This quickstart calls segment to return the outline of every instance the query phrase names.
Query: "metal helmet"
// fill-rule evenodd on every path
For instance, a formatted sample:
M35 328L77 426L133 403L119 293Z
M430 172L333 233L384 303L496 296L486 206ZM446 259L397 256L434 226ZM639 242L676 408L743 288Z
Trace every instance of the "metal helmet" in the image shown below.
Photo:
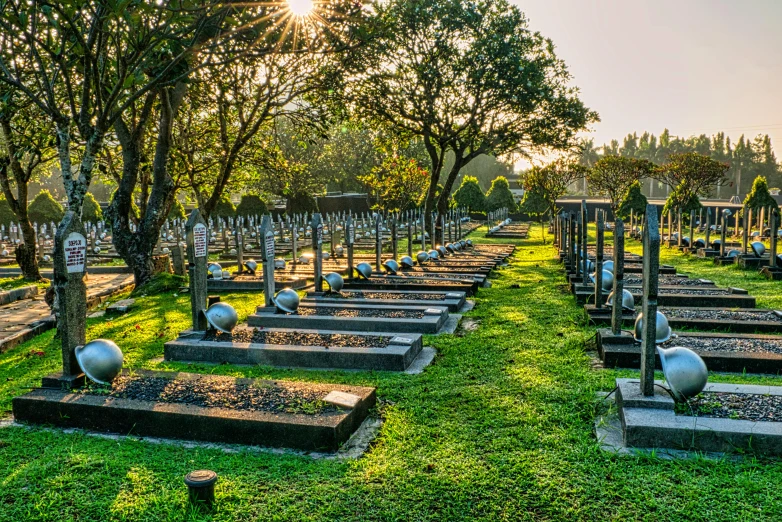
M283 258L276 258L274 261L274 265L275 269L285 269L287 265L286 260Z
M602 272L602 277L601 286L604 291L608 291L612 289L613 285L613 273L607 270L603 269ZM596 272L590 275L590 279L594 284L596 277Z
M466 241L462 239L458 243L462 249L465 249L467 246L467 241Z
M751 237L758 237L760 236L760 232L756 231L753 231L751 235Z
M113 341L104 339L96 339L82 346L77 346L75 350L75 356L79 365L84 373L92 380L101 384L109 384L121 372L124 360L122 352L120 349Z
M753 252L754 252L756 256L760 257L764 254L766 249L764 244L761 242L757 241L752 243L751 244L751 248Z
M435 260L439 259L440 255L439 251L434 249L433 249L428 252L429 259L434 260Z
M230 251L230 255L235 255L237 254L237 250L236 248L232 248Z
M586 261L587 267L587 272L591 272L595 271L595 263L591 260L587 259L587 263Z
M452 254L456 252L456 249L452 243L447 243L445 246L445 248L448 252Z
M459 251L463 248L462 247L461 243L457 241L457 242L452 244L453 247L455 251Z
M610 271L613 275L614 271L614 262L610 260L604 262L602 266L603 270Z
M211 272L215 272L213 271L218 270L222 271L222 266L218 263L216 263L212 262L214 263L209 263L208 267L208 271Z
M690 237L688 236L684 236L682 239L682 244L687 247L691 246L690 245Z
M335 272L327 273L323 278L329 286L329 292L340 293L344 286L344 281L343 277L339 274Z
M676 347L666 348L658 347L657 349L661 360L663 373L672 394L677 401L684 402L689 398L696 396L705 388L708 378L708 371L705 363L699 355L690 349L682 347Z
M740 251L736 249L733 249L729 251L726 253L727 257L734 258L739 256L741 252Z
M696 248L705 248L706 246L705 240L701 238L697 238L693 244L693 246Z
M365 279L369 279L372 274L372 269L371 265L365 262L363 262L358 264L355 268L359 275L359 277L363 277Z
M412 258L408 256L403 256L400 260L400 265L404 268L410 268L414 267L414 262Z
M443 246L442 245L435 248L439 252L440 256L444 258L448 253L447 249Z
M341 245L337 245L335 248L335 254L338 256L342 256L344 253L344 247Z
M383 268L390 274L394 275L398 272L399 268L399 264L393 259L388 259L382 263Z
M427 252L423 251L419 251L416 256L417 261L419 265L422 265L426 263L429 259L429 255Z
M721 244L721 240L719 239L715 239L717 240L712 241L711 247L716 250L719 249L719 248Z
M225 333L229 333L234 329L238 322L238 315L235 309L229 304L222 302L218 302L211 305L208 309L203 312L209 324L215 329Z
M473 243L471 239L467 239L466 242L468 247L472 247L473 245Z
M217 266L218 267L213 267L210 271L211 274L213 278L217 280L221 280L223 277L223 270Z
M677 232L675 232L669 237L673 240L678 240L679 236L679 233Z
M245 268L250 272L250 273L255 274L258 266L258 264L255 260L251 259L244 263Z
M305 254L301 256L300 255L299 262L302 264L309 264L311 263L313 258L313 254Z
M635 311L635 302L633 294L627 289L623 289L622 296L622 301L621 305L623 309L630 311ZM613 297L615 293L611 292L608 297L607 304L609 305L613 305Z
M277 310L287 313L295 313L299 306L300 300L298 293L290 288L285 288L276 294L274 301Z
M323 260L327 260L330 259L330 253L325 251L323 251L321 256Z
M658 311L656 315L656 343L660 344L670 340L673 334L667 319L663 313ZM634 334L635 340L640 342L642 339L642 335L644 323L643 313L639 313L635 321Z

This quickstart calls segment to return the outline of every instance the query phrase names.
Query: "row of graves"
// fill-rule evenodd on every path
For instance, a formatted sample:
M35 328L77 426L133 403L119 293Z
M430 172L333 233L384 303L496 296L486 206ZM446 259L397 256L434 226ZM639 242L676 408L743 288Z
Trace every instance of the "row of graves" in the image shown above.
M501 209L497 211L487 213L488 220L487 225L488 231L486 237L504 239L525 239L528 237L529 223L515 223L509 218L507 209ZM493 226L490 224L498 220L500 222Z
M755 208L745 206L741 209L721 208L701 208L697 213L693 210L689 215L689 223L686 227L680 210L674 219L673 212L668 212L660 221L661 238L666 246L678 248L684 254L694 254L703 259L711 259L716 265L728 265L735 264L741 268L758 270L769 279L776 280L782 279L782 256L778 250L778 242L781 235L779 207L765 206Z
M681 449L711 452L754 452L765 455L782 455L782 387L708 383L708 372L778 375L782 369L782 311L757 309L754 297L739 288L720 288L710 281L677 274L674 267L659 264L659 255L662 239L655 206L648 206L640 230L643 247L643 256L624 252L625 225L620 219L614 223L613 248L605 248L605 218L601 211L596 212L596 245L587 245L587 205L583 202L579 215L562 214L557 221L558 235L557 243L569 282L591 323L600 326L596 338L597 352L604 367L640 369L640 379L617 379L616 399L624 444L628 447ZM654 369L662 369L666 382L654 380Z
M375 267L355 256L356 222L348 215L344 224L348 262L356 262L345 277L337 272L323 273L324 222L318 213L311 217L314 287L303 298L291 288L275 289L274 274L278 251L271 217L265 216L260 223L263 292L246 294L259 298L257 310L241 325L233 305L210 295L208 279L209 229L204 219L194 210L185 226L192 326L164 346L166 361L225 363L327 370L380 370L412 373L411 364L420 370L434 358L434 350L424 347L424 334L439 334L454 327L485 276L513 253L512 245L475 245L464 237L416 254L416 260L385 258ZM85 340L85 314L84 255L87 243L84 228L74 213L68 213L56 235L54 284L60 300L59 330L62 341L63 371L44 378L41 387L13 400L13 413L17 422L144 436L334 452L343 445L367 418L376 401L376 389L368 387L275 380L248 379L178 372L123 370L123 351L111 339Z

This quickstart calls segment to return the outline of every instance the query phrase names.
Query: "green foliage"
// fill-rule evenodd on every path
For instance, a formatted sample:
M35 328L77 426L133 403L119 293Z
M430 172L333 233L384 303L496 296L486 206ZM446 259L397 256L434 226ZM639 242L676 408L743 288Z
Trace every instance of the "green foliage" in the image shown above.
M402 211L414 208L419 204L428 185L429 179L429 172L420 166L416 159L397 155L390 155L385 157L381 165L372 169L371 173L357 178L364 184L377 196L378 202L374 208L391 211Z
M617 215L623 219L628 219L632 211L636 217L645 214L647 204L648 202L646 197L641 193L641 183L637 181L632 184L622 199L622 201L617 211Z
M141 295L151 296L174 291L187 284L186 277L168 273L158 273L149 282L133 290L132 295L136 296Z
M759 176L754 180L751 192L747 196L744 201L744 206L755 210L766 207L778 208L778 205L775 199L770 194L766 178L762 176Z
M549 212L550 208L549 202L547 200L538 190L526 190L520 205L520 211L532 217L537 217L540 221Z
M240 203L236 208L236 214L243 217L262 216L268 213L268 209L266 203L257 195L244 194L246 195L242 195Z
M583 179L588 174L588 167L578 163L560 159L541 167L534 167L526 173L521 183L526 192L534 192L536 197L542 198L548 202L550 214L553 216L557 214L558 210L556 203L558 199L565 195L569 186L579 180Z
M216 218L231 218L236 216L236 209L235 207L228 197L224 195L217 204L211 214L211 217Z
M513 211L517 206L509 185L507 178L500 176L493 181L492 185L486 195L486 211L493 211L503 208L507 208L509 211Z
M318 206L316 198L307 193L299 192L291 195L287 198L286 209L289 215L297 213L309 212L310 213L318 211Z
M590 192L607 198L610 202L612 211L616 214L622 197L627 193L633 184L654 174L657 170L655 165L649 161L614 155L607 155L596 162L593 168L588 171L587 178Z
M181 220L186 218L186 214L185 209L181 202L178 199L174 199L171 209L168 215L168 220L179 219Z
M10 223L17 221L17 217L13 212L10 205L4 197L0 197L0 224L8 227Z
M694 210L696 211L703 207L697 195L685 189L681 184L673 190L672 190L667 199L663 209L663 213L673 212L677 213L680 209L683 215L689 215L690 212Z
M33 200L30 204L28 210L28 216L31 223L43 224L52 222L57 223L61 221L64 214L64 209L52 196L50 192L46 190L42 190Z
M683 202L692 202L700 196L706 196L711 188L723 184L725 173L729 168L727 164L695 152L669 154L668 163L661 166L655 173L656 178L677 189L679 199Z
M82 209L82 216L81 218L83 222L96 223L103 220L103 213L99 204L92 193L88 192L85 196Z
M485 210L486 202L486 197L481 188L478 179L473 176L466 175L463 179L462 183L458 190L454 193L453 197L457 204L462 207L466 207L470 212L481 212Z

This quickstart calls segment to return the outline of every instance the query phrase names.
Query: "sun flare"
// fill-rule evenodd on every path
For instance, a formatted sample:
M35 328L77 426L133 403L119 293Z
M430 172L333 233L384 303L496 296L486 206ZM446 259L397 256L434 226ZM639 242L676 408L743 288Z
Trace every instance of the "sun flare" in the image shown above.
M288 8L293 15L300 17L308 16L312 12L314 8L314 0L287 0Z

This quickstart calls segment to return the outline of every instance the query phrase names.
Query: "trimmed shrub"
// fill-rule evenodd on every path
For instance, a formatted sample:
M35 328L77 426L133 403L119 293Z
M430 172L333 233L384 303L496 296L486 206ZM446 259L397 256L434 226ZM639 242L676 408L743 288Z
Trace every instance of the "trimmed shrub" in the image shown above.
M211 214L211 217L216 218L231 218L236 216L236 209L232 202L224 195L220 200Z
M304 193L296 193L289 197L287 201L287 211L289 215L291 214L309 212L317 212L318 210L317 200L311 195Z
M42 190L33 200L29 205L28 216L31 223L36 223L40 225L45 223L47 224L51 222L58 223L62 220L64 213L64 208L52 196L48 190Z
M88 192L85 197L82 209L82 221L85 222L96 223L103 220L103 215L101 207L93 195Z
M179 200L175 199L170 211L168 215L168 220L178 219L182 220L186 217L186 213L183 205Z
M486 211L494 211L503 208L507 208L509 211L513 211L517 206L507 180L504 176L499 176L493 180L490 188L486 195Z
M262 216L268 213L268 209L266 204L259 196L246 194L242 196L240 203L236 206L236 214L243 217Z

